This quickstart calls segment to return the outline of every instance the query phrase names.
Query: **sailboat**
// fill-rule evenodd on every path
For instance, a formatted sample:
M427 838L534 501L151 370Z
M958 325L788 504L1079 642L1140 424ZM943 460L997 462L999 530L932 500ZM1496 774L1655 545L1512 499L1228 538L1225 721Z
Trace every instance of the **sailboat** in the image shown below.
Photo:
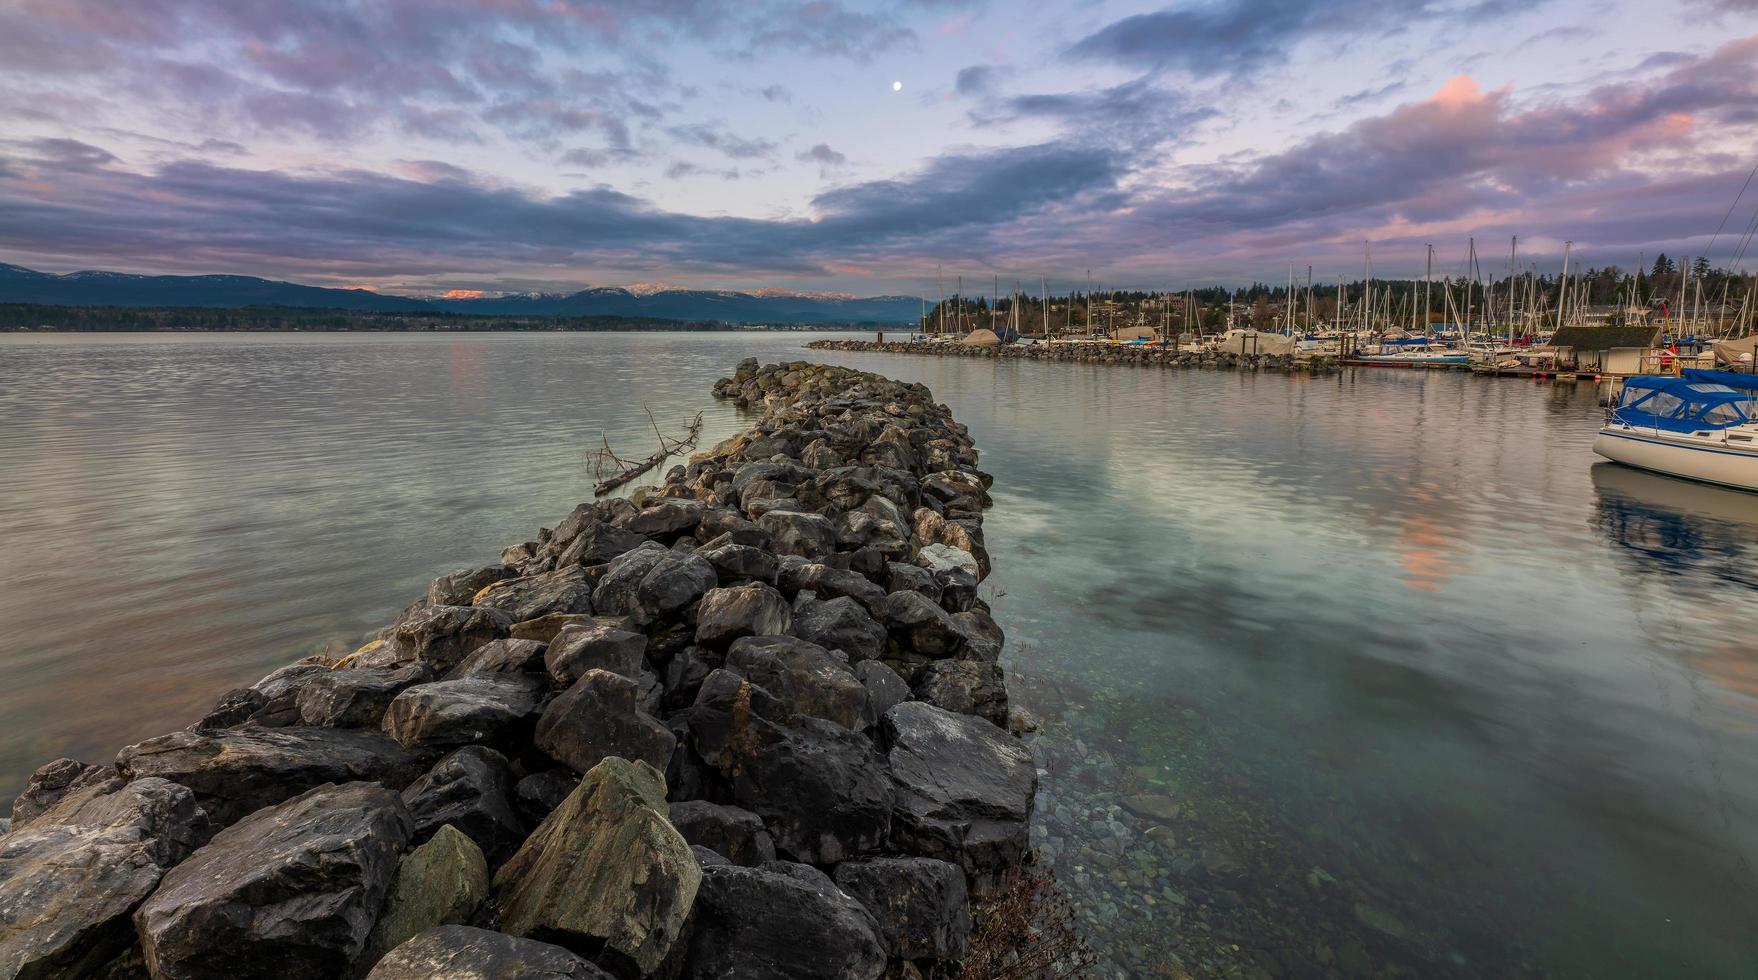
M1678 477L1758 492L1758 376L1700 369L1685 369L1680 376L1639 376L1626 379L1617 404L1611 410L1593 445L1594 452L1617 463Z

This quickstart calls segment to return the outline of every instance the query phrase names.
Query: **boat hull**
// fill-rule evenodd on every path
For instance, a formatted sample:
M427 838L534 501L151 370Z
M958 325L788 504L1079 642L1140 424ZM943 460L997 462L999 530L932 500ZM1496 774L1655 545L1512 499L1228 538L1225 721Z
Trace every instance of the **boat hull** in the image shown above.
M1593 446L1595 453L1618 463L1667 475L1754 492L1758 492L1758 450L1731 449L1722 444L1698 446L1682 444L1679 440L1627 430L1602 429Z

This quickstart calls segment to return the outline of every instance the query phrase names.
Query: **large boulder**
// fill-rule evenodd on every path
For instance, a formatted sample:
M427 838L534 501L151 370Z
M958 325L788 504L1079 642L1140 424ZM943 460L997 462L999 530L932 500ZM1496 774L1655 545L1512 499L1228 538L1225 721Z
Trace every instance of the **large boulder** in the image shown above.
M753 723L751 730L757 742L749 760L726 774L731 780L734 801L759 815L774 838L778 852L807 863L827 865L876 850L886 842L894 807L894 791L883 761L866 737L834 723L805 717L792 727Z
M511 564L498 563L476 568L458 570L436 579L430 586L426 598L430 606L457 605L469 605L476 594L489 585L518 575L518 569Z
M896 960L958 962L967 950L972 926L964 871L954 864L930 858L881 857L862 861L843 862L834 869L835 883L873 913L888 954Z
M593 566L607 563L642 544L646 539L639 534L601 522L594 522L566 543L558 555L557 568L563 568L574 565Z
M653 974L681 935L701 882L701 871L685 840L666 819L665 785L658 771L644 763L611 757L595 766L495 877L503 932L520 936L539 934L578 948L595 950L598 963L625 977Z
M417 610L393 627L382 659L366 659L355 666L397 666L412 660L418 660L441 672L450 670L477 648L500 636L505 636L515 619L502 610L461 605L457 606L430 606Z
M757 524L773 538L775 551L779 554L817 558L834 552L836 547L836 531L830 520L820 514L801 511L776 509L768 511L757 519Z
M776 858L773 839L757 814L745 809L699 800L689 800L670 804L669 820L691 845L706 847L735 864L747 866L757 866Z
M982 893L1005 878L1023 860L1037 779L1031 757L1021 742L990 722L915 700L893 706L881 723L897 797L891 836L897 845L912 853L959 863Z
M873 915L820 871L809 866L776 861L754 868L726 865L704 868L682 975L689 980L874 980L884 974L887 959Z
M729 539L714 539L696 552L713 567L721 584L728 585L749 581L774 583L780 563L773 553L754 546L735 543Z
M599 582L594 595L594 603L599 612L606 615L626 616L637 626L679 614L717 584L719 579L712 565L697 555L673 551L651 542L614 560Z
M514 778L507 759L486 746L466 745L441 759L433 768L401 792L414 822L414 840L423 841L448 824L466 835L480 847L491 865L497 866L514 852L525 834L526 824L513 805Z
M792 625L792 612L786 599L771 586L763 583L754 583L746 585L711 589L705 595L697 611L696 643L712 649L721 649L742 637L785 634Z
M515 623L554 614L589 614L593 612L592 598L593 586L585 567L567 566L549 572L498 582L474 598L476 607L503 610Z
M191 788L210 819L223 827L252 812L282 802L320 784L361 780L378 782L397 790L415 779L423 771L422 761L391 739L373 730L292 727L172 733L128 746L119 753L116 768L127 779L157 776Z
M810 590L818 599L850 598L861 604L864 609L873 610L886 594L885 590L859 572L814 562L800 562L796 559L783 564L776 579L783 592L791 595Z
M884 653L887 631L869 615L856 599L846 596L823 601L810 592L802 590L794 600L791 632L796 636L830 650L841 650L852 664L880 657Z
M675 745L675 738L666 726L639 708L641 689L639 682L604 670L591 669L546 707L536 727L535 744L549 756L584 774L611 756L643 761L657 770L663 770Z
M657 497L646 500L640 510L617 521L623 529L646 538L668 544L695 529L702 519L705 508L701 502L693 499L672 497Z
M71 791L83 786L106 782L116 775L111 767L95 765L68 758L60 758L40 766L28 778L26 787L14 801L10 814L12 831L23 829L38 815L53 807Z
M366 980L571 980L609 980L609 976L590 962L558 946L468 926L456 925L426 929L392 950L375 964Z
M544 686L543 679L529 675L500 673L479 675L413 686L400 693L385 712L382 725L385 732L407 748L448 748L471 744L512 745L521 740L533 722Z
M157 977L322 978L341 976L362 950L411 832L411 819L397 794L374 783L320 786L283 803L257 811L222 832L170 872L134 916L148 968Z
M1002 668L996 664L966 660L942 660L928 664L916 675L914 694L922 700L954 712L979 716L1004 729L1007 725L1009 703Z
M306 725L345 728L377 727L388 705L404 688L434 679L433 669L420 662L397 668L346 668L314 676L298 690L296 701L302 723Z
M912 694L909 686L892 668L877 660L867 660L856 664L853 671L866 689L870 716L875 719L880 719L895 705L911 698Z
M535 672L544 670L544 658L547 648L546 641L509 637L494 640L475 650L448 673L445 679L454 679L481 674Z
M490 885L488 867L480 848L468 837L449 825L441 827L429 840L402 857L395 876L360 956L356 959L352 971L357 975L371 969L386 953L425 930L436 926L465 924L488 895Z
M867 727L872 719L867 713L865 689L842 657L812 643L790 636L755 636L737 640L726 655L726 667L762 687L795 713L829 720L848 728L857 730Z
M913 591L901 591L888 594L873 607L873 615L887 629L889 642L887 658L914 664L956 656L965 647L965 637L951 617L941 606L923 594Z
M572 684L589 669L601 669L630 678L637 678L640 673L648 640L644 634L601 623L569 625L556 635L545 654L544 663L551 678L558 684L565 687Z
M128 948L135 936L128 916L159 882L165 869L182 860L207 838L208 822L189 789L152 776L126 784L111 769L92 767L78 786L0 839L0 974L9 977L77 977L90 975Z

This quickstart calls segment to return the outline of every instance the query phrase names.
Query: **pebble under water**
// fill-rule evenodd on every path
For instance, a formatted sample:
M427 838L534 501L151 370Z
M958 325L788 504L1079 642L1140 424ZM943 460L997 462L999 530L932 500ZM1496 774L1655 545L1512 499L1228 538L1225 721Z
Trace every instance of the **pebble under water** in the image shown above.
M0 556L14 573L0 607L0 792L15 793L32 766L61 754L102 761L126 742L188 724L220 693L318 648L342 649L388 620L437 573L487 560L591 494L586 455L600 440L645 451L650 407L663 426L703 410L705 444L744 427L707 389L742 357L827 360L927 384L970 428L997 483L985 528L996 571L985 587L1008 636L1012 693L1043 725L1032 744L1044 771L1036 836L1107 976L1748 976L1758 969L1758 819L1758 498L1600 464L1588 449L1600 419L1593 388L1366 369L1320 378L803 351L806 334L0 336Z

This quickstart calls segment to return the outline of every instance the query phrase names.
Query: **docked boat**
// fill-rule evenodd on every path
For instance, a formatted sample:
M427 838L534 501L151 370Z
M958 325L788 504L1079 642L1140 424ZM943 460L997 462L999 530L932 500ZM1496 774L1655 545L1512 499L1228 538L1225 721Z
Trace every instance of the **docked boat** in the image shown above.
M1351 362L1372 365L1408 367L1450 365L1467 365L1471 359L1469 352L1429 342L1422 337L1407 341L1382 340L1378 353L1359 352L1350 357Z
M1595 453L1619 463L1672 476L1758 492L1758 376L1687 368L1680 376L1640 376L1628 378L1593 446Z

